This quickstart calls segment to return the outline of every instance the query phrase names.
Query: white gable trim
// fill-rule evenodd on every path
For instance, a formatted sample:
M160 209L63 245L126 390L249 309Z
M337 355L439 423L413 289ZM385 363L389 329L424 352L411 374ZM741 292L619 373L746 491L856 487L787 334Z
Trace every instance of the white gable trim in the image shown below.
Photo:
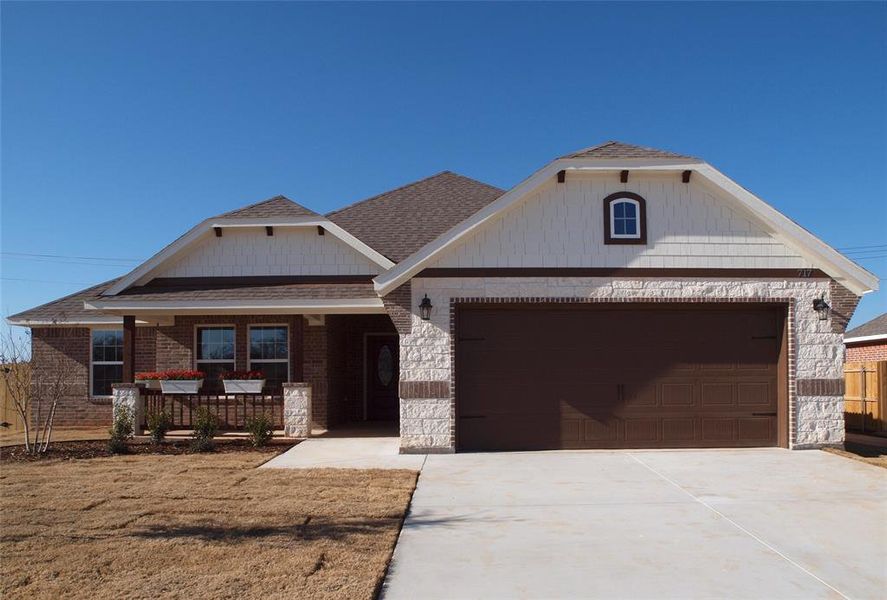
M287 219L275 218L214 218L203 221L122 278L114 285L106 290L102 295L116 295L142 279L214 228L233 228L275 226L300 227L321 227L365 257L385 269L391 268L394 263L331 221L322 217L308 216Z
M418 273L446 249L484 225L500 213L521 200L555 176L558 171L613 172L625 169L637 171L692 171L731 196L753 216L773 232L776 238L799 253L853 292L860 295L878 289L878 278L841 254L790 219L707 163L693 159L622 160L559 159L542 168L489 205L431 242L391 269L374 278L374 286L379 296L384 296Z
M882 340L887 340L887 334L875 334L877 335L861 336L844 338L844 343L846 344L866 342Z

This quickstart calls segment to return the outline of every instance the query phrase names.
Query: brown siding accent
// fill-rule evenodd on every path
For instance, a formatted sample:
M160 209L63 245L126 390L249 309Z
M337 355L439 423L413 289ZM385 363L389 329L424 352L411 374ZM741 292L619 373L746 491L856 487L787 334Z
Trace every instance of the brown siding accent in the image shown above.
M641 268L607 267L551 268L543 267L516 268L502 267L480 267L478 268L432 268L423 270L414 277L421 278L472 277L617 277L630 278L634 277L659 278L691 277L698 278L738 278L747 279L762 278L795 279L828 278L825 273L816 269L764 269L700 268Z
M796 387L798 396L844 396L844 379L798 379Z
M833 280L830 280L831 317L831 329L833 333L844 333L857 307L860 297L856 295L845 287Z
M450 386L448 381L402 381L399 385L399 394L401 398L408 399L445 398L450 397Z
M383 304L398 332L402 335L407 335L411 333L412 326L411 297L411 283L408 281L382 298Z

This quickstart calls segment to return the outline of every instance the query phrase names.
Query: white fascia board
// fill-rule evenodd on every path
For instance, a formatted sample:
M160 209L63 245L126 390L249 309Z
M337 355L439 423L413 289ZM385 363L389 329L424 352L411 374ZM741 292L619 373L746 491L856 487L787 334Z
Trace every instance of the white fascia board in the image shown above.
M9 325L25 327L90 327L114 325L122 325L123 320L121 316L104 316L98 315L93 317L65 320L59 319L55 320L35 319L20 319L12 320L7 318L6 321ZM137 319L135 324L145 326L157 324L159 319L147 319L145 320Z
M887 334L875 334L877 335L862 336L846 338L844 340L845 344L866 342L883 340L887 341Z
M861 295L878 289L878 277L853 262L805 229L704 161L691 159L617 160L559 159L541 169L480 211L425 246L390 270L374 278L374 287L380 296L384 296L413 276L445 249L532 192L561 170L572 172L600 172L625 170L658 171L678 171L689 170L697 173L706 181L733 197L753 216L774 232L780 240L797 251L856 294Z
M166 261L216 227L225 228L260 227L272 226L285 227L309 227L320 226L364 256L385 269L390 269L394 264L391 260L374 250L328 219L312 216L287 219L273 218L243 219L233 218L214 218L203 221L119 280L115 285L107 289L102 295L113 297L145 277Z
M855 294L861 295L877 290L879 286L878 277L855 263L768 204L707 163L703 163L695 169L700 175L735 198L760 220L772 229L779 239L800 253Z
M380 298L360 298L343 300L336 299L304 300L265 300L239 301L227 300L205 301L134 301L130 302L110 301L93 301L84 303L86 308L97 310L112 314L139 314L146 315L183 314L288 314L292 313L331 314L352 314L385 313L384 304Z

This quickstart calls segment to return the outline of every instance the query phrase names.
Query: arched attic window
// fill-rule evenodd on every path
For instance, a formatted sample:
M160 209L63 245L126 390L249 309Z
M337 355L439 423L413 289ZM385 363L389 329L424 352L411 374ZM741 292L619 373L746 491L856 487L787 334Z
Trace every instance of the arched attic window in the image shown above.
M647 233L646 228L646 204L644 198L631 192L617 192L604 198L604 244L646 244Z

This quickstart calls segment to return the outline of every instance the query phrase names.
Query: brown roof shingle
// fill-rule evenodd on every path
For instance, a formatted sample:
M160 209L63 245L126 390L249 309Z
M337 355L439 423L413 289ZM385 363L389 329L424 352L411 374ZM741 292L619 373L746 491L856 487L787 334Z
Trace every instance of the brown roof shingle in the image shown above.
M435 175L378 195L332 212L325 216L371 247L395 262L399 262L496 199L505 192L501 189L449 171L445 171Z
M228 217L245 218L259 218L320 216L316 213L281 195L269 199L218 215L216 218Z
M844 334L845 339L849 338L870 336L887 334L887 313L885 313L863 324L848 331Z
M594 146L577 151L561 157L562 158L620 159L668 158L677 159L697 159L693 157L668 151L634 145L612 140Z
M12 322L21 321L31 321L50 322L79 321L106 317L94 310L88 310L84 308L84 302L99 299L103 291L115 284L120 278L116 278L79 291L28 310L9 316L8 320Z
M353 278L346 282L336 281L335 277L317 277L313 278L281 277L279 282L269 281L276 278L261 277L197 278L190 282L183 278L174 278L166 280L155 280L146 285L129 288L117 296L106 296L101 299L105 302L155 301L159 302L172 301L266 300L335 299L358 299L377 298L370 276L365 276L363 281L357 281Z

